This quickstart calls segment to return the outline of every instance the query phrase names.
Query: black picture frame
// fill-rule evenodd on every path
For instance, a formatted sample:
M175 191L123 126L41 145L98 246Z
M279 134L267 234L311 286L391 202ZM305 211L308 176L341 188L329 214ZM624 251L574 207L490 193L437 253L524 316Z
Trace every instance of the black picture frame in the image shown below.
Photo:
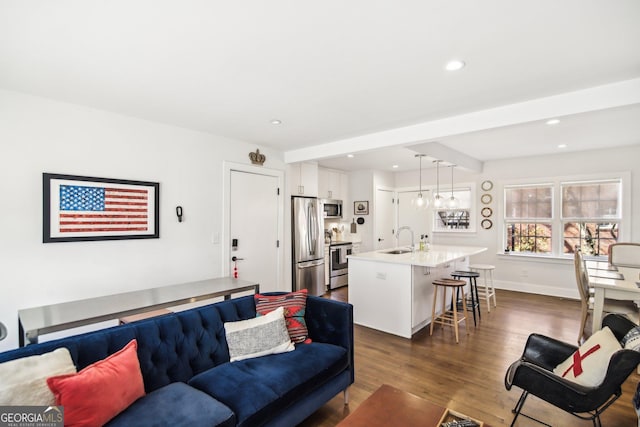
M368 215L369 213L369 202L367 201L355 201L354 204L354 214L357 215Z
M43 173L43 243L135 239L148 239L159 238L159 182L151 182L47 173Z

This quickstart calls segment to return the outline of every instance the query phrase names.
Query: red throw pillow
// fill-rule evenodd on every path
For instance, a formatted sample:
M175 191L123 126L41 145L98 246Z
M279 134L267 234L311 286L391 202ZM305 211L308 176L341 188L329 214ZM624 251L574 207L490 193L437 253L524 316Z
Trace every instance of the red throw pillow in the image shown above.
M137 342L134 338L124 348L106 358L86 367L78 373L51 377L47 379L47 383L56 398L56 404L64 406L64 426L101 426L121 412L137 399L145 395L144 387L137 352Z
M256 306L256 312L257 316L265 315L279 307L283 307L285 320L291 341L295 343L310 343L311 339L308 336L307 326L304 318L306 309L307 289L280 295L269 295L255 294L254 298Z

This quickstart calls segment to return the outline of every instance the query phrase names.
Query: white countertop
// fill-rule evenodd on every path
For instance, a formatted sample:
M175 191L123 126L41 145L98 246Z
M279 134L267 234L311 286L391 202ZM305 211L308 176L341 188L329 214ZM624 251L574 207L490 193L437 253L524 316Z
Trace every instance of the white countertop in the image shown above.
M463 246L447 245L432 245L429 251L422 252L418 251L401 254L385 253L395 249L407 249L405 248L398 248L381 250L350 255L346 256L350 260L361 260L400 264L404 264L429 267L435 267L469 256L475 255L487 251L486 247Z

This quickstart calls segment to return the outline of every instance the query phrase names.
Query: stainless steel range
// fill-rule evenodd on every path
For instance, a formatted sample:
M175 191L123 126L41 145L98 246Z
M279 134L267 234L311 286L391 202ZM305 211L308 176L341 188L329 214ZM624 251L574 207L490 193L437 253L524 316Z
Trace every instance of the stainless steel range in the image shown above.
M352 243L348 242L335 242L330 244L330 289L334 289L348 284L348 261L346 257L352 253Z

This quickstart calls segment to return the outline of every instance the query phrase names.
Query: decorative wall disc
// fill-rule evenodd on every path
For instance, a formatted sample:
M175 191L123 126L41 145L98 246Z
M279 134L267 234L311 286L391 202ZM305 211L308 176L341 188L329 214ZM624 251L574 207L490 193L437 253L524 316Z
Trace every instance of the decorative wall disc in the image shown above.
M481 211L481 215L486 218L490 217L492 214L492 209L488 207L484 207Z
M489 194L483 194L480 199L483 204L488 204L492 202L492 196Z
M491 220L489 219L483 219L481 222L481 227L484 229L489 229L491 228L493 224Z
M486 180L482 182L481 185L482 190L486 191L490 191L493 187L493 185L492 181L488 180Z

